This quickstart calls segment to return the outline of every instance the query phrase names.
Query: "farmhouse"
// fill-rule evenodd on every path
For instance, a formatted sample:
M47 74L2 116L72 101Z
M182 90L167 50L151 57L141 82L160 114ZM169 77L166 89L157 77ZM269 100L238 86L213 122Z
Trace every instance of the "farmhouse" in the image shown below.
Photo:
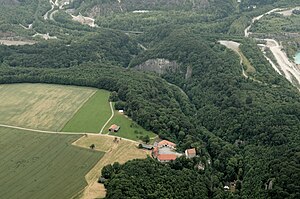
M168 147L174 149L176 148L176 144L175 144L171 142L166 140L162 140L161 142L157 143L157 146L160 148L164 147Z
M110 126L109 131L112 132L118 132L120 128L120 126L118 126L115 124L114 124Z
M163 162L168 162L174 160L178 157L182 155L182 154L175 152L176 146L177 145L171 142L166 140L162 140L161 142L157 143L157 141L154 145L154 149L153 147L152 154L153 158L156 158L158 161Z
M187 158L192 158L196 156L196 149L194 148L189 149L185 150L185 154Z
M168 162L176 159L177 157L177 155L175 154L160 154L157 156L157 160L160 162Z

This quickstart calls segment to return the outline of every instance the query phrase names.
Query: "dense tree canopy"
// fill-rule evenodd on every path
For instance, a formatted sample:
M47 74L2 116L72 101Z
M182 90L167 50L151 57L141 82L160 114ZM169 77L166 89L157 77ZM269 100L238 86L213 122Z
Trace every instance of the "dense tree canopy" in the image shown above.
M0 8L1 13L6 17L0 17L1 35L6 37L18 35L39 42L30 46L8 46L0 45L0 83L18 83L22 82L63 84L94 87L112 91L111 97L118 108L124 109L131 118L146 129L153 131L163 138L176 142L181 152L190 147L196 147L199 158L191 160L183 158L169 164L161 164L149 158L145 160L135 160L122 165L116 164L103 168L102 175L109 180L104 184L108 190L107 198L299 198L299 164L300 100L298 90L274 71L259 49L255 40L243 38L245 27L249 25L252 16L256 16L279 5L284 5L288 1L274 0L259 1L253 0L246 0L239 4L235 1L211 0L185 1L184 6L178 1L149 1L142 6L136 1L121 1L125 11L121 12L117 1L77 0L65 8L75 8L74 13L95 14L98 28L93 28L71 21L71 17L64 11L58 11L53 20L44 20L43 16L51 7L47 0L25 1ZM149 60L159 58L176 62L179 67L161 75L135 70L136 66ZM238 55L218 43L220 39L234 40L241 43L240 49L255 69L248 79L243 76ZM53 34L59 39L43 41L32 37L36 32ZM236 182L236 192L225 192L223 186L231 182ZM146 9L144 5L151 6L153 12L141 14L131 12L135 10ZM200 163L206 167L204 171L194 168ZM33 29L22 29L20 24L26 27L33 22ZM249 6L257 5L257 10ZM97 14L97 5L101 13ZM18 8L21 12L12 12Z
M129 198L143 198L147 199L152 198L154 199L159 198L188 198L192 199L201 198L208 198L208 191L206 185L206 181L205 177L193 169L188 169L183 167L175 169L173 165L163 165L150 158L144 160L135 160L127 162L123 165L115 164L104 167L101 174L110 180L106 183L106 187L108 190L108 194L106 198L116 199Z

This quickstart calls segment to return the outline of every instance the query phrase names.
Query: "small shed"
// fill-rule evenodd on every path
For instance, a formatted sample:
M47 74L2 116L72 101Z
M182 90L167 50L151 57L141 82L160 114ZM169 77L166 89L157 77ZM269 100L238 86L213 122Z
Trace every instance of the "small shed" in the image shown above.
M194 148L189 149L185 150L185 154L187 158L192 158L196 156L196 149Z
M107 180L105 178L101 176L100 178L99 176L98 183L103 183Z
M141 147L148 150L152 150L154 148L153 145L150 145L144 144L142 142Z
M120 126L118 126L115 124L114 124L110 126L109 131L112 132L118 132L120 128Z

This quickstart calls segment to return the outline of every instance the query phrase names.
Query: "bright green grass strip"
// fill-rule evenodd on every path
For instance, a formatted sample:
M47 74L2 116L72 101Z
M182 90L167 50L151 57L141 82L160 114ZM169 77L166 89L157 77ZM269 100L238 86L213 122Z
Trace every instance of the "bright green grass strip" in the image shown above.
M108 101L110 92L103 90L98 90L79 110L72 118L71 120L67 122L67 123L62 130L64 132L79 132L98 133L102 127L110 117L111 113L110 106Z
M108 124L104 130L103 134L104 133L108 133L108 128L113 124L115 124L121 127L119 131L115 133L110 133L111 135L115 135L121 137L137 141L137 140L141 140L138 137L147 135L151 138L156 137L157 135L150 131L148 131L143 128L135 122L133 121L129 118L122 114L121 114L117 111L115 111L115 114L113 118Z

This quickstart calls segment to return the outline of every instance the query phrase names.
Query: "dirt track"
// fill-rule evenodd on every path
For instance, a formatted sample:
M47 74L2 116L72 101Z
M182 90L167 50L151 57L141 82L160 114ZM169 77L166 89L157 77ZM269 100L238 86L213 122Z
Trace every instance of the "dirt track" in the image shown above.
M261 46L267 47L270 49L276 60L278 64L279 65L277 65L271 61L271 59L265 56L275 70L280 74L286 77L287 81L288 80L299 89L300 81L300 68L296 66L296 64L290 61L287 55L283 50L283 48L276 40L269 38L271 39L262 39L267 42L266 43L266 44ZM250 30L252 25L255 21L259 20L264 16L270 14L274 12L287 11L293 10L294 9L287 10L289 9L284 9L276 8L252 19L252 23L244 30L245 34L245 37L249 37L251 34Z
M248 76L245 71L242 65L243 61L242 56L239 50L240 43L232 41L220 40L219 43L223 45L232 50L238 54L240 58L240 63L242 71L242 75L246 78L248 78Z
M298 81L298 84L300 84L300 69L293 63L289 60L286 54L282 49L282 46L278 44L278 42L272 39L265 39L266 42L267 40L266 46L270 48L271 51L275 57L281 69L284 73L284 75L291 83L295 83L292 81Z

